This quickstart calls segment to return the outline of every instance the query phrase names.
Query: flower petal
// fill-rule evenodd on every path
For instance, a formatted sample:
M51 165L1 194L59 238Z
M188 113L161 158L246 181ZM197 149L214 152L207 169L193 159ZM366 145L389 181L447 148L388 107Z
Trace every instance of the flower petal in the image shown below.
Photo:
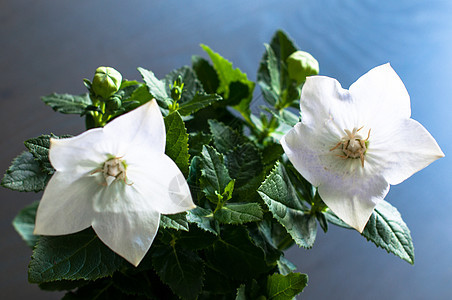
M92 224L93 229L104 244L135 266L139 264L149 249L157 233L160 221L160 214L156 211L128 211L118 212L105 211L97 213Z
M105 139L114 144L116 151L114 155L121 156L127 153L128 149L145 147L160 153L164 153L166 142L166 132L163 118L158 105L154 98L152 100L141 106L113 120L104 127Z
M153 208L163 214L174 214L195 208L188 185L183 175L174 162L165 154L148 153L141 155L135 154L133 158L139 158L139 160L133 159L129 159L129 154L126 159L128 166L127 171L127 175L132 185L130 186L134 189L146 199Z
M383 134L378 134L374 137L369 145L368 151L366 154L367 159L378 165L378 170L386 179L391 184L398 184L405 180L409 177L427 166L438 158L445 157L443 153L435 140L425 128L419 123L412 119L401 120L394 126L385 130Z
M349 90L357 107L358 110L362 116L360 117L367 123L358 126L377 127L381 124L383 124L404 118L409 118L411 114L410 101L409 95L401 79L388 63L374 68L359 78L356 82L351 85Z
M341 137L345 134L343 129L357 128L361 127L356 110L356 108L353 104L353 100L349 92L341 87L340 83L335 79L323 76L308 77L303 87L300 102L300 106L302 117L302 123L317 130L321 130L328 125L334 134Z
M103 187L100 183L100 176L87 176L77 177L70 173L56 172L52 177L48 183L41 200L37 211L34 234L51 235L58 235L69 234L83 230L91 225L93 214L92 200L99 196Z
M105 148L105 144L101 143L103 136L103 128L95 128L87 131L77 136L65 139L57 139L51 138L50 143L49 158L52 165L57 171L76 173L80 174L92 171L97 168L104 162L111 149Z

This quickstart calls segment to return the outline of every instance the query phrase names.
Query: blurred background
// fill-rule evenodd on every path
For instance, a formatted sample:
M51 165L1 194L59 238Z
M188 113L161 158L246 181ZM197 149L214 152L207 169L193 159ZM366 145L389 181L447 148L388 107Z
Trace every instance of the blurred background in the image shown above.
M412 117L424 125L436 139L446 156L401 184L392 187L386 199L398 208L411 231L415 247L415 266L411 265L375 246L354 231L331 227L327 235L320 230L314 247L310 250L291 248L286 255L297 264L299 271L309 275L309 284L302 296L306 299L451 299L452 253L451 132L452 94L452 0L409 0L389 1L367 0L328 0L292 1L270 0L248 1L138 1L57 1L5 0L0 2L0 170L4 173L13 158L24 150L23 140L46 133L79 135L85 128L81 117L57 114L39 100L41 96L53 93L85 93L82 78L91 78L99 65L113 66L128 79L141 79L136 69L140 66L152 70L160 78L173 69L189 63L192 54L205 55L198 44L204 43L227 58L254 80L261 55L276 29L284 29L302 50L310 52L320 63L320 73L338 79L346 89L360 76L375 66L389 62L403 80L411 96ZM14 231L11 221L21 208L39 198L40 194L13 192L0 187L0 299L59 299L63 294L44 292L27 282L27 266L32 252Z

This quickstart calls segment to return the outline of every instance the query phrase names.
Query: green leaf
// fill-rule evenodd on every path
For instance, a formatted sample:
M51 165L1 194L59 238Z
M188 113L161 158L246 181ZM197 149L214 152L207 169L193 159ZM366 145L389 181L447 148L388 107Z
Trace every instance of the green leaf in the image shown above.
M47 96L41 98L44 103L50 106L54 110L66 114L80 114L84 113L87 106L92 105L92 102L88 94L76 95L64 94L60 94L54 93Z
M287 275L287 274L291 273L296 270L296 266L286 258L283 256L281 256L279 260L277 262L279 273L283 275Z
M177 299L170 289L163 284L162 284L157 275L153 272L136 272L135 268L130 270L125 270L121 272L116 272L113 276L112 280L115 288L129 296L124 299Z
M147 87L149 92L159 103L162 107L167 108L172 102L171 98L168 96L165 84L165 82L157 79L153 72L140 67L138 69Z
M226 153L229 151L246 142L245 137L230 127L214 119L210 119L208 122L210 130L214 139L214 144L216 148L222 153Z
M411 236L410 231L396 208L392 206L386 201L382 200L377 205L367 224L362 233L362 234L367 240L372 241L375 245L384 249L388 252L392 253L411 264L414 264L414 248Z
M187 231L189 230L188 223L186 216L187 212L183 212L181 213L169 215L161 215L160 224L160 226L167 229L171 229Z
M103 277L110 276L117 270L125 265L125 260L118 256L105 245L102 242L95 234L93 230L90 228L74 234L59 236L41 236L33 252L28 272L28 278L31 283L40 283L61 280L95 280Z
M187 212L187 220L191 223L193 223L201 229L214 234L214 235L218 235L220 230L218 222L213 218L213 214L212 210L203 208L199 206Z
M165 246L155 246L152 255L154 268L161 280L171 288L173 292L183 299L196 299L198 294L201 292L204 278L204 267L202 259L198 255L193 252L175 247Z
M180 104L186 103L194 98L197 93L204 93L204 91L201 82L197 78L195 72L188 66L184 66L180 68L175 70L174 70L165 76L164 80L166 90L168 95L171 95L171 89L174 83L180 75L182 78L182 83L184 84L180 101L179 99Z
M230 203L226 204L219 210L215 212L215 217L220 223L231 224L243 224L249 222L254 222L262 220L263 213L261 208L258 203L252 202L254 203Z
M72 290L86 285L89 284L89 281L83 280L63 280L59 281L47 282L39 284L39 288L42 290L51 291L57 291Z
M189 165L188 142L188 135L186 131L185 125L179 113L177 112L173 112L164 118L166 131L166 145L165 152L176 164L184 175L187 176L188 175Z
M223 155L219 154L213 147L208 146L204 146L201 157L202 173L200 180L203 191L208 199L214 203L218 203L218 194L221 195L223 194L226 187L231 180L229 176L228 171L224 164L223 159Z
M286 275L282 275L276 273L268 277L267 284L267 295L269 300L291 300L298 294L302 292L307 285L308 277L306 274L294 273L290 273Z
M240 288L237 288L237 292L235 300L247 300L246 295L246 288L244 284L242 284L238 287Z
M74 291L69 292L65 294L62 300L78 300L95 299L95 300L128 299L126 295L120 292L118 289L114 288L113 281L110 279L100 279L102 280L97 280L81 287Z
M206 231L195 226L191 226L189 231L179 235L177 239L177 244L186 249L191 250L199 250L204 249L212 245L217 239L216 235L208 231Z
M33 234L35 223L36 211L40 201L36 201L31 204L27 206L19 212L13 220L12 224L15 229L23 239L30 248L32 248L35 246L39 236Z
M248 80L247 75L243 73L237 68L234 69L231 62L222 57L220 54L216 53L207 46L205 45L200 45L207 53L212 61L214 69L215 69L219 78L220 84L216 92L224 95L224 99L229 99L232 93L230 88L232 83L237 82L245 86L246 86L247 92L241 100L239 98L240 104L234 106L242 115L245 119L249 120L251 111L249 107L252 99L254 87L255 86L254 82Z
M215 102L219 101L223 99L222 97L216 94L215 94L196 93L191 100L186 101L188 102L181 103L179 108L178 111L181 115L186 116L187 116L197 111L210 105Z
M277 221L284 226L287 231L298 245L309 249L314 243L317 231L317 224L314 216L305 211L297 194L289 179L283 166L279 162L274 169L259 188L258 192Z
M219 86L219 81L218 76L214 68L210 65L208 61L203 58L199 56L192 56L192 65L193 69L196 73L197 77L201 82L205 91L208 93L215 93Z
M241 226L228 226L221 232L221 238L215 242L212 248L207 251L207 257L210 263L216 266L217 270L234 279L244 280L258 277L261 274L268 271L273 266L268 266L265 260L265 255L261 248L256 246L251 240L245 228Z
M4 176L1 183L2 186L10 189L15 191L26 192L38 192L44 190L47 183L51 176L43 172L39 163L33 156L30 152L24 152L21 154L12 161L12 165L9 167Z
M36 160L40 163L42 170L52 175L55 171L50 162L49 157L50 142L50 138L57 139L67 138L71 136L68 135L58 136L52 134L50 135L42 135L38 137L29 139L24 142L25 145L33 155Z
M264 179L263 167L261 161L261 155L258 149L252 143L245 143L229 151L225 156L225 162L231 178L236 179L235 188L235 192L240 198L247 199L251 198L252 196L256 196L256 190Z
M203 146L209 144L212 138L210 134L208 134L201 132L192 132L194 133L189 133L189 154L192 156L197 156L201 155L202 150Z

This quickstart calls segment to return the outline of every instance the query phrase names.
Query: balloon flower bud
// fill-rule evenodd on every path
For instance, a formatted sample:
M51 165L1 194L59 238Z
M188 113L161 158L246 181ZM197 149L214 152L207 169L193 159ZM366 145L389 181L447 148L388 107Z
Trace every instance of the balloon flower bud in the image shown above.
M122 75L118 71L113 68L109 67L97 67L92 83L93 92L102 98L107 99L120 89L122 79Z
M310 54L306 52L302 51L296 51L291 54L286 60L288 67L289 78L290 78L297 82L298 85L306 81L307 76L317 75L319 72L319 64L317 60Z
M113 111L117 110L121 107L122 103L121 99L119 97L115 96L114 96L110 98L106 101L106 108L109 110Z

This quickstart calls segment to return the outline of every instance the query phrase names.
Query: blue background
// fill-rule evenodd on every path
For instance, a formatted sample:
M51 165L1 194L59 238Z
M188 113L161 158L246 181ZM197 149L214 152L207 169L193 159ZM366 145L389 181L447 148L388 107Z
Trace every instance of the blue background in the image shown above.
M415 265L412 266L368 242L355 231L331 227L327 235L320 231L312 250L293 248L287 252L288 257L297 264L299 271L309 274L309 285L303 294L303 299L452 299L450 283L452 276L451 160L449 154L451 149L452 77L452 1L401 0L397 1L351 0L273 1L269 0L251 1L43 1L9 0L0 2L0 125L2 136L0 140L0 170L6 170L14 157L24 150L23 140L45 133L78 134L84 130L83 120L76 116L59 115L43 104L38 97L55 92L84 93L82 78L90 78L98 65L115 66L127 79L140 79L136 67L141 66L152 70L160 77L177 67L190 63L191 54L205 55L198 44L204 43L227 58L254 80L264 46L276 29L283 29L290 34L300 48L313 54L320 63L320 73L338 79L346 88L360 76L375 66L389 62L403 80L411 96L412 117L424 125L436 139L446 156L399 185L392 187L386 199L397 207L411 230L416 252ZM27 283L26 269L31 252L12 228L11 221L20 208L39 198L40 194L23 194L0 188L0 298L5 299L58 299L63 294L42 292L36 287Z

